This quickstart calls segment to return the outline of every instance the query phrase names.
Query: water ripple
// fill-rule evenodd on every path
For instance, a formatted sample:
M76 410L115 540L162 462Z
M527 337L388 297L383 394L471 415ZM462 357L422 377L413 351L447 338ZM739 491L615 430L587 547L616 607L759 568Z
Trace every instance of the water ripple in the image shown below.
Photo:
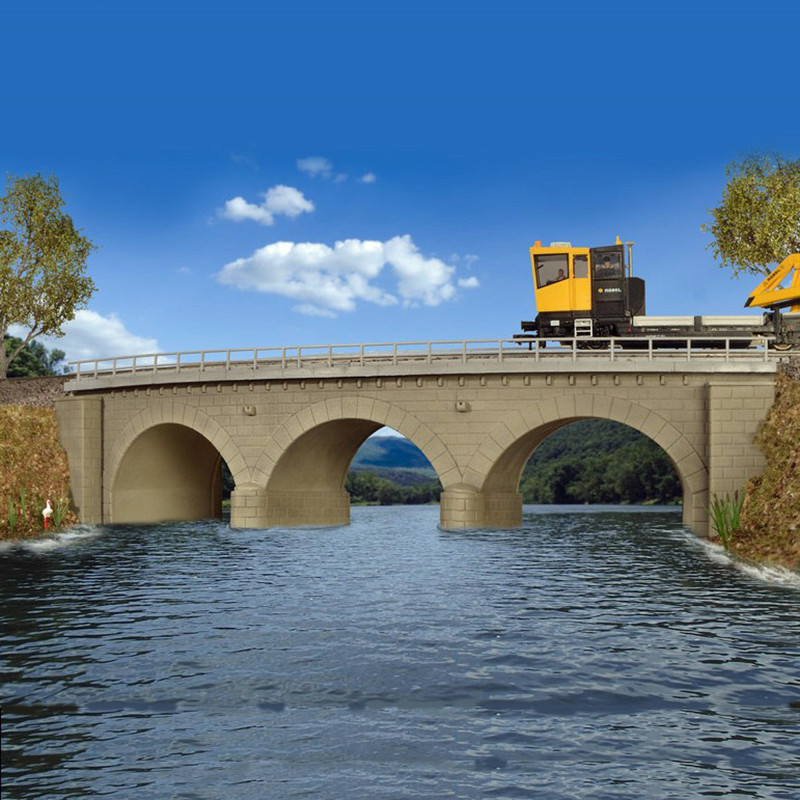
M620 800L728 796L787 800L800 796L800 612L800 576L740 564L683 530L676 514L654 510L527 509L523 528L512 531L442 532L437 529L437 508L354 508L352 526L325 530L233 531L217 522L79 529L47 540L0 549L2 580L0 670L3 680L3 798L180 798L184 800L287 798L510 798Z

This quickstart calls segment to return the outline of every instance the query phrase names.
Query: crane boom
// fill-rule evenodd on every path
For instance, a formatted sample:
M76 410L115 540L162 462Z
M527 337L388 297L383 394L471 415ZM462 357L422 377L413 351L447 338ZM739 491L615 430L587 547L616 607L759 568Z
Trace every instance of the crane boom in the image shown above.
M791 254L757 286L749 296L744 307L756 306L774 310L789 307L791 313L800 313L800 254ZM786 288L782 285L789 277L794 272L793 277Z

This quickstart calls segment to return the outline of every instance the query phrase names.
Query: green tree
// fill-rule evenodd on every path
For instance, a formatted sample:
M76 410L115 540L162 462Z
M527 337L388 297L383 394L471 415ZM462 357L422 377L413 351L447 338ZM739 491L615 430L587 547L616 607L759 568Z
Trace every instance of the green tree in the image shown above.
M710 233L715 239L710 245L721 266L731 266L735 275L741 273L766 274L789 254L800 251L800 160L788 160L780 156L751 155L726 167L727 182L720 205L710 211L714 221L701 225L702 230Z
M4 340L10 325L19 325L29 330L20 345L8 351L0 346L0 380L7 376L9 364L21 349L38 335L63 336L62 325L73 318L77 310L85 305L96 287L85 273L86 262L94 247L93 243L76 228L70 216L64 212L57 178L37 175L8 178L6 194L0 198L0 218L5 226L0 231L0 334Z
M41 344L34 340L26 344L16 337L6 335L4 340L6 352L16 351L17 355L12 360L8 369L8 377L26 377L56 375L60 373L59 367L65 356L64 350L56 349L49 351Z

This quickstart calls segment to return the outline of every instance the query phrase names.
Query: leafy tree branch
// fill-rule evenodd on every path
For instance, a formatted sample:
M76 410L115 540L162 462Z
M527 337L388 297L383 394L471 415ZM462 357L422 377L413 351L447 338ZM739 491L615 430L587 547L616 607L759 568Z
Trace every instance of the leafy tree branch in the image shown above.
M710 245L721 266L731 267L735 275L741 273L766 274L789 254L800 251L800 160L789 160L781 156L751 155L740 161L731 162L726 169L727 181L720 206L709 210L714 221L702 225L700 229L711 234L714 240Z
M87 259L96 246L75 227L71 217L63 211L64 202L60 194L58 180L54 176L44 177L38 174L31 176L8 178L6 194L0 197L0 218L4 226L0 231L0 336L4 340L10 326L17 325L28 329L26 333L13 348L0 347L0 379L6 378L10 361L38 335L63 336L62 325L73 318L76 311L86 305L95 288L94 282L85 273Z

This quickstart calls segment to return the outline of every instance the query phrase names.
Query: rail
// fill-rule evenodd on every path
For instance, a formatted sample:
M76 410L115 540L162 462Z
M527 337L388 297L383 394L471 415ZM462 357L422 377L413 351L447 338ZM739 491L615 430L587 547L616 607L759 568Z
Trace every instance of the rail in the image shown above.
M193 370L202 372L245 368L266 374L293 368L379 364L434 363L440 361L481 362L494 361L499 363L527 359L537 362L551 359L611 362L624 358L649 360L669 358L675 361L722 360L726 362L768 361L781 355L771 349L767 337L721 337L710 342L708 338L617 337L588 339L551 339L518 337L511 339L492 339L379 343L308 345L188 351L131 355L73 361L67 365L75 379L147 373L179 372Z

